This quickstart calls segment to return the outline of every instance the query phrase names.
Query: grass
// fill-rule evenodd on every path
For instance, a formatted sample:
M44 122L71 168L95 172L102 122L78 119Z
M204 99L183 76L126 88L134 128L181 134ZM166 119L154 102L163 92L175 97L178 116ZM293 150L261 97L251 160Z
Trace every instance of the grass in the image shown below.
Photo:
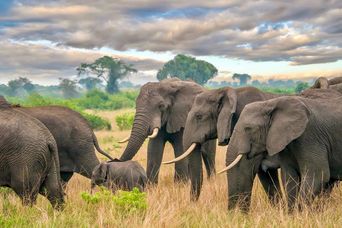
M174 166L164 165L161 169L159 179L159 185L155 187L149 187L146 194L147 210L128 211L119 207L116 202L109 200L104 200L97 203L88 203L81 196L82 192L90 192L90 180L76 174L71 180L66 189L67 201L65 210L61 212L53 211L49 203L44 197L40 196L36 205L32 207L23 207L17 196L12 191L0 189L0 227L126 227L342 227L342 209L341 205L342 199L342 187L336 188L329 199L315 201L315 207L305 209L301 212L296 211L289 216L281 204L275 207L270 206L258 180L253 191L251 210L248 214L243 214L238 211L227 211L227 183L225 175L220 175L211 180L204 179L203 191L198 202L189 202L189 184L175 184L173 180ZM113 130L103 130L95 132L102 147L116 157L120 155L125 145L116 144L118 140L127 136L129 131L120 131L115 123L115 116L134 111L131 109L115 111L87 111L112 121ZM147 146L147 140L134 159L146 167L146 152ZM223 168L224 164L226 147L218 147L217 156L217 169ZM167 143L163 161L173 158L171 146ZM103 156L98 154L100 159L104 160Z

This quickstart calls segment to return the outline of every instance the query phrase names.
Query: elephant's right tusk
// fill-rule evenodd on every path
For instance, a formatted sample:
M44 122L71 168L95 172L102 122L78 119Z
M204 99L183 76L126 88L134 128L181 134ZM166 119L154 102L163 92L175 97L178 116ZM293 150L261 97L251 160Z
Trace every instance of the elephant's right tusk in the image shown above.
M239 154L235 160L228 166L222 170L217 173L218 174L224 173L225 172L234 167L241 159L243 155L241 154Z
M129 141L130 137L131 136L129 136L117 142L120 143L124 143L128 141Z
M147 137L151 139L157 138L156 137L158 134L159 128L155 128L154 127L153 132L152 134Z
M196 143L193 143L185 153L184 153L180 156L170 161L163 162L163 164L171 164L181 160L185 158L189 155L190 155L191 152L194 151L195 147L196 147Z

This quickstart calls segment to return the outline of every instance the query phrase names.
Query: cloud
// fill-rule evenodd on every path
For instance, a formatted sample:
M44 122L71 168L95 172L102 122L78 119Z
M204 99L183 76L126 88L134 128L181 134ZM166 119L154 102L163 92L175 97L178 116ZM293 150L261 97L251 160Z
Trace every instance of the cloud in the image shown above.
M334 62L341 59L342 42L341 38L342 28L342 1L310 0L296 1L292 0L275 2L270 0L256 1L220 0L216 1L192 0L170 0L166 1L152 0L128 1L119 0L115 1L97 0L61 0L57 1L17 0L5 5L0 4L0 12L6 10L7 14L0 14L0 41L13 40L17 42L10 45L13 52L5 51L0 54L20 63L16 65L17 69L29 71L48 70L47 75L54 75L56 70L66 73L63 69L68 69L68 73L73 72L72 68L85 58L92 60L102 53L90 51L86 53L79 51L84 49L95 50L105 47L121 51L128 51L132 50L143 51L181 53L202 56L220 56L245 60L258 61L288 61L293 65L301 65ZM131 56L126 56L141 69L147 71L158 69L161 63L150 59L135 59ZM46 40L55 44L55 48L48 48L38 44L32 48L22 47L19 43ZM35 63L18 56L27 53L42 61ZM14 49L23 49L23 54Z
M71 77L76 75L76 68L80 63L85 62L89 63L104 55L110 55L120 59L129 64L133 64L135 68L139 70L142 74L161 67L164 63L154 60L145 58L141 58L125 55L114 55L101 51L93 51L81 50L55 46L43 46L40 44L35 44L28 42L24 43L0 41L1 50L0 55L0 78L5 78L6 80L13 79L20 76L28 76L35 75L35 78L38 82L46 84L55 84L58 80L59 77ZM0 81L3 83L6 81Z

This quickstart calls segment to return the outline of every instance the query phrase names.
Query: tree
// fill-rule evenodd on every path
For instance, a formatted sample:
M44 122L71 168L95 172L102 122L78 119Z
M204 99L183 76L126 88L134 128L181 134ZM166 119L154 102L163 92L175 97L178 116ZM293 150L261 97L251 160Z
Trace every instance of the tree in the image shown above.
M210 79L214 77L218 72L217 68L213 65L205 61L201 60L196 60L194 57L178 54L175 58L165 63L163 67L158 71L157 75L157 79L160 80L171 77L177 77L183 80L190 79L202 85L206 83Z
M67 98L73 98L78 96L77 87L76 88L77 82L74 80L72 80L64 78L60 78L60 81L59 86L62 91L64 97Z
M295 88L295 92L298 93L300 93L306 89L309 88L309 84L306 82L299 82Z
M234 80L237 79L240 81L240 86L243 86L247 84L247 81L251 79L252 77L248 74L242 74L234 73L232 77Z
M89 77L88 77L86 78L81 79L77 82L81 85L85 87L88 91L91 90L95 89L97 85L101 83L101 81L99 78Z
M108 56L104 56L96 60L92 63L88 64L89 63L82 63L77 69L79 75L87 73L91 73L96 75L99 78L103 79L106 83L106 91L111 94L119 91L117 80L124 77L130 73L137 72L137 70L133 68L132 64L127 65L119 59Z
M8 82L8 86L10 89L11 96L12 95L17 95L18 91L21 89L25 90L28 93L30 93L34 91L35 87L29 79L25 77L20 77L17 79L15 79Z

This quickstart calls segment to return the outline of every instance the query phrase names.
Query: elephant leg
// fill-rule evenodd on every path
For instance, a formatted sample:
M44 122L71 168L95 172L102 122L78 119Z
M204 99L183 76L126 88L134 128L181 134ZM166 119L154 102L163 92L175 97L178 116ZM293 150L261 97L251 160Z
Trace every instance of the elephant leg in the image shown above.
M330 179L328 183L325 185L322 193L323 197L329 197L334 187L338 186L338 180L334 179Z
M202 157L204 162L207 173L208 180L209 179L216 174L215 166L216 148L216 140L210 140L202 145L201 149L202 153Z
M270 169L265 172L261 170L258 172L258 176L261 183L272 205L276 205L279 201L281 197L280 183L279 182L278 176L277 169Z
M188 163L188 159L184 159L175 163L175 171L174 178L175 182L186 182L189 178ZM169 140L174 150L174 154L176 158L177 157L184 153L183 149L182 132L179 132L172 135Z
M290 212L293 211L299 193L300 183L300 177L297 171L293 168L286 165L282 165L281 168L282 179L283 185L284 186L287 199L288 209Z
M160 131L157 136L156 138L152 139L149 140L147 151L147 168L146 172L149 183L153 184L157 184L158 180L159 172L163 155L165 145L164 132Z
M44 181L42 185L43 188L46 192L44 194L48 199L53 207L57 209L61 209L63 208L64 200L64 194L62 186L57 174L56 170L56 166L54 162L51 165L49 172Z

